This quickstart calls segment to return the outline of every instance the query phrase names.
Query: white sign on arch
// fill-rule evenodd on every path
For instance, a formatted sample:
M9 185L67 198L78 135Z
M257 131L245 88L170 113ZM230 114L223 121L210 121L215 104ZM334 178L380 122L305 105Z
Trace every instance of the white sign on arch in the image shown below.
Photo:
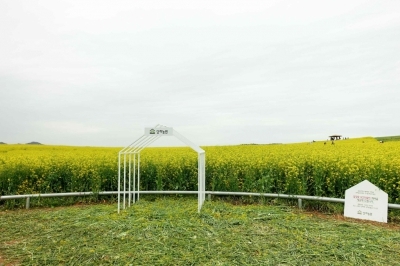
M144 134L130 145L124 148L119 152L118 165L118 213L120 212L121 206L121 195L122 197L122 208L126 209L126 198L128 198L128 206L136 200L139 200L140 192L140 152L162 136L174 136L198 153L198 213L200 211L205 199L205 151L184 137L171 127L167 127L162 125L158 125L151 128L145 128Z
M152 127L154 128L145 128L145 135L148 136L173 136L173 128L169 127L162 127L158 128Z

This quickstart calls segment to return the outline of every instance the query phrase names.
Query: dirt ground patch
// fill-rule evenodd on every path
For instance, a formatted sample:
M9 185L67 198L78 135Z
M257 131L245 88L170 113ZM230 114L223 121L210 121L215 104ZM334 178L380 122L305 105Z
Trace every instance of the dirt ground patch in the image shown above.
M4 257L1 253L0 256L0 266L16 266L21 265L21 263L16 261L8 262L6 261L5 256Z
M336 214L326 214L321 212L315 211L304 211L303 213L309 216L313 217L317 217L322 219L326 219L335 220L346 222L352 222L360 224L367 224L390 229L396 230L400 230L400 224L392 223L383 223L372 221L366 220L362 220L345 217L344 215Z
M0 253L0 266L12 266L21 265L21 263L17 261L15 261L7 262L4 255ZM5 246L13 246L21 242L17 240L13 240L11 241L10 241L2 243Z

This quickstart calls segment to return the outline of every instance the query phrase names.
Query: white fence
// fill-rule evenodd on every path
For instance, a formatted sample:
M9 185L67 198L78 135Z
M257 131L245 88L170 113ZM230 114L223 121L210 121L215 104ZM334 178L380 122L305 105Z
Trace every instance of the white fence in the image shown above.
M210 200L211 195L238 196L252 196L261 197L276 198L297 199L299 208L302 208L302 200L320 201L340 203L344 203L346 199L313 196L301 195L276 194L272 193L263 193L241 192L233 192L211 191L204 191ZM103 192L81 192L59 193L37 194L15 195L10 195L0 196L0 200L22 199L26 199L26 209L29 209L30 205L30 198L35 198L58 197L79 196L102 195L118 195L118 191L107 191ZM140 191L140 194L198 194L198 191ZM388 204L388 209L400 209L400 204Z

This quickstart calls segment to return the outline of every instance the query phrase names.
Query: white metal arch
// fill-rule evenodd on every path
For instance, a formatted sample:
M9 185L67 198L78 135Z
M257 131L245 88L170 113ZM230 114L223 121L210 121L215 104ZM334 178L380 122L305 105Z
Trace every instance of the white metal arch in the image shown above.
M162 125L156 125L155 127L149 128L145 128L145 133L130 145L124 148L119 152L118 163L118 213L120 212L121 206L121 194L123 195L122 204L122 208L125 209L126 205L126 196L128 193L128 206L130 207L131 202L135 203L136 197L139 201L140 191L140 152L158 139L163 136L174 136L198 153L198 213L200 211L205 199L205 151L184 137L171 127L167 127ZM121 178L121 163L123 168L123 178ZM122 192L121 189L121 182L122 184Z

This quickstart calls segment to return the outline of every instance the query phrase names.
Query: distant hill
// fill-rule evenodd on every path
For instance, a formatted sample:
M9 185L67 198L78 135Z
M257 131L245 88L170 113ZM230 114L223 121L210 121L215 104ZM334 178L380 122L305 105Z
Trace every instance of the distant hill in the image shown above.
M400 135L396 135L398 136L389 136L379 137L375 137L375 139L377 139L379 141L385 141L383 142L390 141L400 141Z
M29 145L43 145L41 143L33 141L33 142L26 143Z
M7 143L1 142L0 141L0 146L1 144L5 144Z

